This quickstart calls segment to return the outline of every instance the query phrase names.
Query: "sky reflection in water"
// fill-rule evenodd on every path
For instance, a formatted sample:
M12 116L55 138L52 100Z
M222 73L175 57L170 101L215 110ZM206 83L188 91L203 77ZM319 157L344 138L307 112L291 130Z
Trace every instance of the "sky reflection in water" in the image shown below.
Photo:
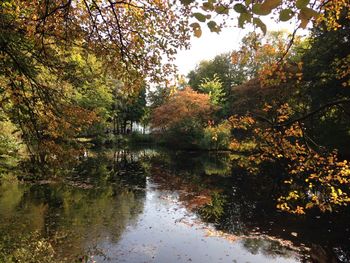
M31 185L3 182L0 186L0 233L5 235L13 242L23 234L36 231L50 240L59 258L69 262L85 255L98 262L302 262L317 258L329 263L336 258L347 260L348 251L336 244L332 240L350 239L342 233L334 234L329 244L314 242L313 235L307 232L308 225L305 221L293 218L287 218L269 210L269 201L258 201L262 194L247 191L240 178L231 176L230 162L227 156L169 153L159 152L151 150L133 151L109 151L96 153L82 163L65 183L55 184Z

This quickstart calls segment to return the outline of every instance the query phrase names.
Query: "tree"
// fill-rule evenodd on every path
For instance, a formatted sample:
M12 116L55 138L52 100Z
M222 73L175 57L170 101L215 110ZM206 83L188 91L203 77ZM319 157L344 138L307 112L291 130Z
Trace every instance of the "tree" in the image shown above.
M350 138L349 134L350 128L349 114L350 112L350 93L349 89L350 85L350 52L349 48L350 42L350 17L347 17L346 9L339 15L339 19L335 22L342 26L335 30L329 30L326 24L322 23L312 31L312 37L310 42L311 48L302 56L303 66L303 94L307 98L309 106L309 111L316 111L328 104L329 106L309 117L306 121L308 128L308 134L317 144L325 146L329 148L338 148L343 155L349 156L350 152L349 148Z
M129 104L127 108L127 112L126 116L127 120L130 120L130 129L132 132L133 128L133 123L136 122L140 122L145 113L146 105L146 89L144 88L140 90L140 91L132 100L130 104Z
M71 92L66 95L76 105L84 109L95 113L98 118L88 127L80 132L79 135L85 137L100 136L106 133L109 128L108 120L110 119L112 113L113 95L113 89L115 85L115 79L113 78L113 74L103 67L103 61L92 54L81 48L76 47L71 50L71 55L66 58L67 66L64 72L63 79L67 80L71 85Z
M224 95L225 95L223 91L222 84L220 80L217 76L215 74L213 79L209 79L207 78L203 79L202 82L199 87L199 90L204 93L209 95L210 99L212 104L217 106L223 103L224 99Z
M110 62L109 66L118 69L119 77L124 81L130 77L125 74L133 70L142 75L148 75L148 73L153 72L152 76L156 78L162 65L160 62L162 53L170 56L174 55L174 48L186 45L187 33L185 16L180 17L184 11L182 6L174 7L168 2L156 2L140 1L136 2L124 1L114 2L110 0L106 1L92 0L74 0L43 2L35 2L7 0L0 5L3 22L7 21L2 28L8 41L12 39L6 33L17 32L22 32L25 38L36 41L36 48L42 51L49 50L53 45L67 47L68 44L81 46L89 49ZM165 12L168 16L162 16ZM51 53L43 53L47 56Z
M116 89L114 96L113 113L114 117L113 121L114 125L113 129L115 134L126 134L128 130L132 131L133 127L133 123L141 121L145 113L146 109L146 89L142 87L142 89L135 93L129 93L125 90L121 89ZM129 128L127 127L129 123Z
M101 60L114 79L118 79L131 93L141 88L146 76L155 81L173 71L171 66L160 63L165 54L171 61L176 48L186 46L188 41L187 16L182 16L185 7L176 7L167 2L129 1L72 0L60 1L27 1L5 0L0 3L0 59L1 109L22 132L22 138L35 159L44 162L50 160L59 162L58 153L66 153L66 149L62 149L61 145L72 146L77 135L96 120L96 110L91 103L98 103L94 106L101 108L98 104L107 102L110 98L109 92L103 87L105 83L93 83L90 78L84 85L85 79L94 75L81 72L75 76L67 73L67 69L81 66L79 61L67 61L65 58L78 47L84 50L84 57L90 54ZM96 98L89 86L98 85L100 101L93 101ZM79 93L84 93L85 98L77 104L74 94L77 89ZM88 64L82 66L87 69Z
M170 97L172 92L171 89L163 86L158 86L154 88L155 89L151 88L149 89L147 97L149 101L150 107L152 109L154 109L166 103Z
M214 59L207 61L201 61L194 70L190 71L187 77L189 78L188 85L192 87L193 89L198 91L201 84L204 79L212 79L216 76L222 83L223 88L226 94L230 94L231 89L232 85L240 84L245 80L241 78L240 72L236 70L235 65L231 63L231 57L230 53L225 53L215 57Z
M348 205L350 198L348 177L350 170L349 164L339 152L344 153L346 143L349 139L349 117L347 113L350 105L349 94L346 88L349 82L348 66L349 48L349 33L347 12L341 12L336 23L342 26L335 29L328 27L326 23L322 23L316 28L308 41L308 48L299 53L292 53L284 60L272 60L267 66L274 70L262 66L259 72L260 78L251 80L240 87L237 91L242 93L239 98L245 98L246 107L236 107L243 110L230 118L233 131L232 146L237 148L245 140L251 140L256 146L257 154L250 155L248 164L241 164L251 173L263 172L276 173L275 178L284 194L276 197L279 209L298 214L304 214L308 210L316 208L323 212L339 210L344 206ZM274 168L267 171L269 165Z
M214 103L221 105L220 117L224 116L228 117L229 110L231 107L229 98L233 95L232 90L232 86L238 85L243 83L246 79L243 73L242 69L241 64L237 63L232 63L231 54L229 53L225 53L215 57L214 59L207 61L201 61L197 67L188 74L189 79L188 84L195 90L201 92L208 93L211 91L207 89L211 89L215 86L215 92L218 97L213 100L218 100ZM221 99L217 98L221 96ZM213 93L213 89L211 92Z
M169 100L162 105L154 109L151 120L151 125L154 133L166 135L169 142L178 147L193 147L198 144L201 137L203 126L209 121L212 108L209 95L205 94L201 94L188 87L183 90L179 90L169 98Z
M284 194L277 193L277 208L291 213L300 214L305 214L308 209L317 208L323 212L328 211L332 211L348 204L350 200L349 195L349 180L350 168L348 162L339 160L336 152L319 152L310 146L306 141L305 133L306 129L303 122L292 122L288 125L285 125L290 119L293 112L292 108L286 103L279 108L276 114L275 109L268 105L264 109L265 113L272 119L258 118L251 114L240 116L231 116L230 121L235 135L241 131L250 131L248 134L257 146L258 150L256 154L251 154L248 159L248 163L241 163L242 167L246 168L250 173L260 173L269 166L273 167L269 173L276 173L274 179L280 187ZM234 144L239 145L241 139L236 137L233 141Z
M0 114L0 171L0 179L2 174L7 172L15 167L19 159L19 154L21 150L23 150L19 142L18 133L16 133L16 127L9 121L5 119L3 115Z
M194 0L180 0L183 4L191 9L193 17L198 21L191 24L195 36L200 37L202 32L200 23L206 23L206 26L213 32L219 32L221 28L222 24L218 24L215 20L218 14L227 18L231 10L238 14L238 26L244 28L245 24L252 24L266 34L267 30L266 24L259 17L273 14L277 15L276 20L283 22L295 19L298 23L298 28L306 28L311 20L317 22L324 21L328 28L336 29L341 27L341 24L337 22L339 13L343 10L349 10L350 5L347 0L338 0L334 1L322 0L271 0L263 0L259 1L245 0L232 1L226 0L218 2L214 1L202 2Z

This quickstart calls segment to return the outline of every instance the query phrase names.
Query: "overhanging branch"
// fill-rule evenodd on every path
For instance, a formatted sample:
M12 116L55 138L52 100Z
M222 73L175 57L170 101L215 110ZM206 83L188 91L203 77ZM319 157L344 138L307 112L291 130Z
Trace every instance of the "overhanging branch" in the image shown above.
M300 122L307 119L312 116L318 113L331 107L336 106L347 104L350 104L350 99L341 99L343 100L338 100L327 103L312 111L298 118L292 119L285 122L280 123L276 123L272 121L261 115L255 114L254 115L256 118L268 123L274 128L278 128L288 126L290 126L295 123Z

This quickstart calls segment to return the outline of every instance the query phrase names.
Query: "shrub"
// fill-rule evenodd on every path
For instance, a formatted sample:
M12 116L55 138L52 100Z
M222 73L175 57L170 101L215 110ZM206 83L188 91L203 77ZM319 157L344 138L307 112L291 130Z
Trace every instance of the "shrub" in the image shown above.
M230 124L226 121L224 121L224 122L216 126L210 125L204 129L204 133L200 143L200 145L202 149L215 150L225 150L229 149L231 133L231 128Z

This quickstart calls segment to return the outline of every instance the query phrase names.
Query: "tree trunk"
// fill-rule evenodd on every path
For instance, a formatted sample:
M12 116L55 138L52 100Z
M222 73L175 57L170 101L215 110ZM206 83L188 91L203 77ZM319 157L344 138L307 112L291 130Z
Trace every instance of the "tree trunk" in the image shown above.
M124 120L123 129L123 134L126 134L127 126L127 120Z
M116 118L117 117L113 116L113 133L115 136L116 132Z

